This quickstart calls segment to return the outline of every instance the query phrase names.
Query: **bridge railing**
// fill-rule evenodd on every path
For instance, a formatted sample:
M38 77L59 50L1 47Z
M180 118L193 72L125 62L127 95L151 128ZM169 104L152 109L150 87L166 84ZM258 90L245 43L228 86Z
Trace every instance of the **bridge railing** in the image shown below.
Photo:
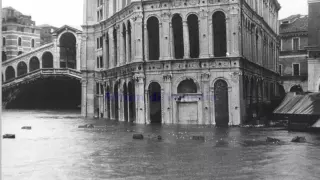
M36 78L41 76L42 75L68 75L78 79L81 79L81 72L78 71L74 69L64 68L60 69L50 68L41 68L43 69L38 69L34 71L27 73L3 82L2 88L5 88L14 84L20 83L26 80L28 80Z

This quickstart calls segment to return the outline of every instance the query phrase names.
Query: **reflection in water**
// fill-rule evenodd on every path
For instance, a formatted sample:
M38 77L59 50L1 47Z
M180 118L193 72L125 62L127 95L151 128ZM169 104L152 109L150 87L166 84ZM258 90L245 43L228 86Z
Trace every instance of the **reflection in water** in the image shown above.
M151 125L147 126L109 121L81 119L79 112L29 111L8 111L3 113L3 133L16 133L16 140L3 140L2 155L2 168L4 180L13 180L30 179L34 180L53 179L71 180L76 179L92 179L96 180L113 179L243 179L319 179L320 175L320 134L294 133L285 131L265 129L237 128L217 128L209 126L179 125ZM307 137L308 143L295 144L290 142L291 138L298 135ZM278 144L272 144L264 142L267 136L279 138L284 143ZM94 129L78 129L77 126L89 123L97 125ZM133 133L144 133L145 140L132 140ZM197 141L190 138L195 135L205 136L205 141ZM32 126L32 131L22 130L21 126ZM150 138L161 134L162 140Z

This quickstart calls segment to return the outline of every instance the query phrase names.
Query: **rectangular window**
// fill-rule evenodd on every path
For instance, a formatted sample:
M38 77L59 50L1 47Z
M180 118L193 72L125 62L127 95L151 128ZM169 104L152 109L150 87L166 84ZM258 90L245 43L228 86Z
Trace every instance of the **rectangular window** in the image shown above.
M97 40L97 49L99 49L99 43L100 45L99 39L98 37Z
M99 68L99 57L97 57L96 63L96 67Z
M100 68L103 68L104 64L103 66L103 58L104 57L100 56Z
M293 64L293 76L299 76L300 74L300 64Z
M279 67L279 73L281 77L282 75L282 64L280 64Z
M103 37L101 35L100 40L100 48L103 48Z
M298 51L299 49L299 38L293 38L293 51Z
M100 90L99 86L99 83L96 83L96 93L98 96L99 93L99 88Z

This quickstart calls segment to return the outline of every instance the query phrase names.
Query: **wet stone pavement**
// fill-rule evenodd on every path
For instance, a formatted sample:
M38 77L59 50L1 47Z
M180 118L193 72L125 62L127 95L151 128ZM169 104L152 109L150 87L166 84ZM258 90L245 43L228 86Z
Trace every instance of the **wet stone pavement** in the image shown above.
M320 176L320 134L289 132L279 129L255 128L218 128L211 126L179 125L137 125L112 121L82 119L77 111L21 111L12 110L3 112L3 134L10 133L16 134L16 139L2 139L2 167L3 179L10 180L22 180L26 179L37 180L82 180L129 179L135 180L144 179L151 180L156 179L179 179L183 180L192 179L199 179L254 180L258 179L307 180L318 180ZM294 143L290 140L296 136L303 136L307 138L307 143ZM279 138L281 143L268 143L264 140L268 137ZM136 140L131 137L138 132L144 135L144 140ZM95 128L82 129L77 126L86 124L94 124ZM204 140L194 140L191 136L204 136ZM32 126L31 130L20 129L24 126ZM158 140L158 134L163 138Z

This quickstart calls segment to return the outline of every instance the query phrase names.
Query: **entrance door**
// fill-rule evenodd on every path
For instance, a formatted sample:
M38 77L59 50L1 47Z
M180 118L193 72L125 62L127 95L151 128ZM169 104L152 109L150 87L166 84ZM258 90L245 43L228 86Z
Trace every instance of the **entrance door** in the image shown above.
M149 105L150 119L151 123L161 123L162 119L161 108L161 87L158 83L154 82L149 85Z
M228 126L229 120L229 116L228 93L228 87L227 83L223 80L219 80L215 82L214 87L214 94L215 112L215 121L217 126Z

